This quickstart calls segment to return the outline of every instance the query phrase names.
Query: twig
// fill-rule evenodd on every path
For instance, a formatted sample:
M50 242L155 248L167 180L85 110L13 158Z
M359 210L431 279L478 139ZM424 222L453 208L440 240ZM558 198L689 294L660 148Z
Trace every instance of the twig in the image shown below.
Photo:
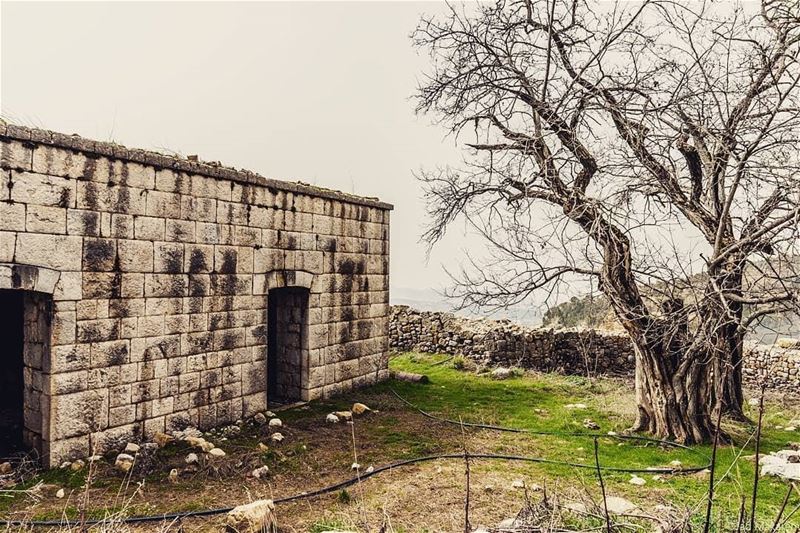
M464 533L470 533L471 529L470 518L470 492L471 486L469 454L467 448L465 431L462 423L461 430L464 459L465 465L465 479L466 485L465 492L464 515Z
M705 518L704 533L708 533L710 528L712 510L713 506L714 492L715 487L714 480L717 452L718 448L721 422L722 413L723 409L721 399L717 406L718 411L716 423L716 429L714 439L710 469L708 499Z
M596 470L600 485L603 501L604 514L606 523L606 527L607 533L612 533L612 527L607 504L607 500L604 482L600 466L598 446L598 438L595 436L593 440L594 446L594 454Z
M753 486L750 519L750 533L755 533L755 524L756 504L758 487L760 455L761 434L763 421L764 405L764 400L766 384L762 384L761 393L759 403L759 414L756 435L755 466L754 481Z

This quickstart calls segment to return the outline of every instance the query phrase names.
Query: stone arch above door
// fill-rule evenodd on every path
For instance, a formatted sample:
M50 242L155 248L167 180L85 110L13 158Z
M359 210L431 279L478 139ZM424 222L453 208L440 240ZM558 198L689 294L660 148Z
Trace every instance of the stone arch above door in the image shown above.
M25 290L48 294L53 294L57 283L60 277L60 272L53 269L31 265L8 263L0 263L0 289L14 289Z
M315 275L310 272L299 270L277 270L262 274L258 274L254 276L254 294L266 294L271 289L289 287L299 287L311 290Z

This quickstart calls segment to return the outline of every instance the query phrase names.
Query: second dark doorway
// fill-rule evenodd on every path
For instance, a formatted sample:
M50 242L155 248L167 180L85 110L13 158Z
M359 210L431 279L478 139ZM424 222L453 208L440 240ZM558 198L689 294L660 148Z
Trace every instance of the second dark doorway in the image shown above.
M269 290L268 296L268 318L267 397L269 405L294 403L302 400L302 375L304 358L307 353L308 312L309 290L304 288L288 287Z

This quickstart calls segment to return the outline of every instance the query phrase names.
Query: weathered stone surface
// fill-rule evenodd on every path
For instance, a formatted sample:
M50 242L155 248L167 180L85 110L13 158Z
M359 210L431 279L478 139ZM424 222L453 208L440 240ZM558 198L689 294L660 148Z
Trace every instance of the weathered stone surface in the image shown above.
M229 531L233 531L239 533L271 533L277 530L276 520L274 514L274 503L270 500L256 500L256 501L236 507L229 512L226 519L226 524Z
M282 298L276 289L303 289L304 296L288 298L280 325L285 357L280 364L290 377L282 386L295 401L323 398L388 377L388 203L300 184L271 180L246 172L23 127L7 127L0 128L0 288L15 288L42 294L35 326L44 325L39 338L24 349L31 395L25 412L29 444L44 453L45 466L92 453L119 451L128 441L145 442L187 427L208 428L247 418L267 410L268 356L268 306Z
M632 346L628 338L620 334L589 330L558 330L524 327L505 320L471 319L448 313L416 311L406 306L394 306L391 310L389 329L389 346L394 350L463 355L482 365L497 367L492 376L506 375L507 367L516 366L531 369L584 375L589 371L595 374L620 375L631 375L634 368L634 358ZM752 346L746 351L743 366L744 382L755 385L766 383L767 387L794 392L800 385L800 341L782 339L774 346Z

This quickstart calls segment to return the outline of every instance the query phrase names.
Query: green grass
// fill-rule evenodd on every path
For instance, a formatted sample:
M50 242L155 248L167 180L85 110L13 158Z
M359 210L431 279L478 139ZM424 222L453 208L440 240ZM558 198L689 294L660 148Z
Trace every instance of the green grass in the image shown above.
M547 459L594 464L592 437L562 437L558 433L589 432L583 426L584 419L590 418L601 426L597 434L612 431L622 433L633 421L614 406L633 403L633 394L624 383L614 380L594 380L550 374L531 374L502 381L492 380L488 376L458 371L448 364L436 365L445 356L425 356L418 354L405 354L392 360L393 369L427 374L431 382L425 385L397 382L379 385L374 390L387 392L390 387L423 410L452 419L516 427L555 435L529 436L537 455ZM716 488L716 515L726 521L735 521L743 495L749 509L754 473L753 460L735 460L738 454L744 457L755 453L754 439L747 440L756 428L742 424L728 424L725 429L733 436L734 442L719 449L716 476L723 479ZM666 500L674 506L696 507L699 516L704 513L708 483L705 477L693 475L672 475L655 482L649 474L639 474L648 481L644 488L629 484L630 475L605 471L604 478L610 490L640 503ZM638 468L666 466L675 458L686 467L707 465L712 450L710 445L695 446L688 450L603 437L598 440L600 464L607 467ZM779 405L767 404L761 448L764 453L784 449L791 440L800 440L800 434L774 428L795 417ZM789 486L774 477L760 478L756 513L764 527L770 528ZM550 465L536 468L543 476L556 477L572 476L589 487L597 483L593 470ZM497 434L494 452L512 453L516 436ZM800 504L800 496L796 493L790 498L786 513ZM571 403L586 403L587 409L578 410L565 407ZM492 463L492 468L503 468L499 463ZM402 438L388 433L387 438ZM796 517L790 523L800 525Z

